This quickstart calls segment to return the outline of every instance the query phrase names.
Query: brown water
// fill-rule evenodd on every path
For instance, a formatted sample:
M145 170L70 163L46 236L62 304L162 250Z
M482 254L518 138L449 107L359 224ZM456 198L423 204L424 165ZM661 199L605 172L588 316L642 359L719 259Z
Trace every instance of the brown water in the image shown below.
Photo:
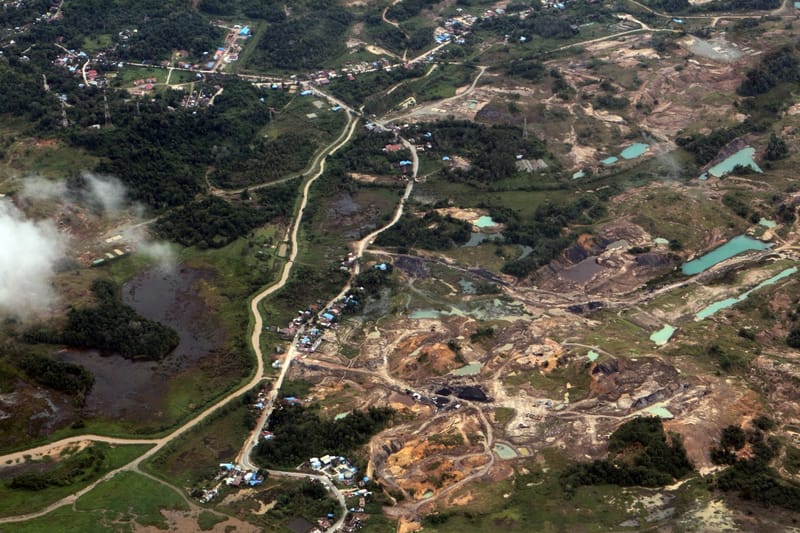
M86 414L110 417L137 417L151 414L159 410L163 397L167 393L170 379L179 372L196 365L198 361L210 354L224 342L224 331L213 323L212 318L202 299L195 291L198 281L212 279L212 274L208 271L185 268L169 271L153 268L142 272L122 287L122 299L144 317L160 322L176 330L180 339L178 347L161 361L133 361L116 354L102 353L96 350L67 350L59 353L59 359L82 365L95 376L95 383L86 400Z

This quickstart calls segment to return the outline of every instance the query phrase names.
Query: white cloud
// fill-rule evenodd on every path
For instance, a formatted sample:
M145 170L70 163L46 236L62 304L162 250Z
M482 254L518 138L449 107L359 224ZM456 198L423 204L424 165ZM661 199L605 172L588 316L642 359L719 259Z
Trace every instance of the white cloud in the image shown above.
M67 245L65 236L59 233L51 221L34 221L26 218L24 214L8 200L0 198L0 313L17 315L23 317L33 312L44 310L52 303L55 297L51 284L56 262L63 257Z

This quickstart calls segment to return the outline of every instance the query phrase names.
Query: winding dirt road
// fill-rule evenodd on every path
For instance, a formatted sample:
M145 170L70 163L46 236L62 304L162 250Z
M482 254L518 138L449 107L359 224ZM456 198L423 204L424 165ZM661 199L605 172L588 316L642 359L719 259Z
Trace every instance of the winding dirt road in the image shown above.
M248 382L209 407L174 431L159 439L131 439L97 436L99 435L81 435L65 439L30 450L26 450L0 457L2 461L15 460L33 452L44 453L47 449L88 440L116 444L154 444L152 448L131 462L107 473L102 477L84 488L37 511L23 515L0 518L0 524L18 522L40 517L62 506L71 505L84 494L123 471L137 470L142 463L156 454L170 443L202 422L219 409L245 393L261 382L264 376L264 363L260 343L263 321L258 306L265 298L279 290L287 283L297 254L297 236L302 219L302 215L307 203L311 184L324 172L325 162L323 157L316 173L307 181L291 235L292 252L285 265L280 279L257 294L250 302L250 311L254 317L254 328L251 337L251 344L256 355L257 367L253 376ZM347 143L354 133L358 121L348 112L347 134L326 151L326 155L331 155ZM290 362L288 360L270 397L272 401L276 395Z

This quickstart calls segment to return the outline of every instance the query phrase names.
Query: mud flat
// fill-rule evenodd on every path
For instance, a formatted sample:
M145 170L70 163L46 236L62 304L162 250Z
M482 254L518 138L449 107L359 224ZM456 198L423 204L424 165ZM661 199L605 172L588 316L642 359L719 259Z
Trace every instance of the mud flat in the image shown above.
M700 273L719 263L746 251L753 250L763 250L769 248L771 245L744 235L740 235L730 240L723 245L698 258L684 264L681 271L686 275L692 275Z

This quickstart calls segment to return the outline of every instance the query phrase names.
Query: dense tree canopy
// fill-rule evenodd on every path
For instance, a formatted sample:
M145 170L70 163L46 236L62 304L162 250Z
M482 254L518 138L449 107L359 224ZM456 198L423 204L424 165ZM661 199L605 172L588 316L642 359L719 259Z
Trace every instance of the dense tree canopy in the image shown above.
M579 463L567 469L562 475L561 483L567 493L582 485L609 484L624 486L640 486L655 487L667 484L692 472L692 466L688 459L684 448L677 434L671 434L668 441L660 417L638 417L620 426L609 438L609 458L605 460L597 460L591 463Z
M294 467L314 456L318 457L325 454L338 455L348 455L367 442L371 436L385 427L394 413L393 409L372 407L365 411L354 411L344 418L337 420L323 420L313 410L299 406L287 406L273 412L269 424L269 429L274 435L273 439L261 443L256 450L257 457L265 466Z
M800 60L791 47L785 47L779 50L766 55L758 66L748 71L745 78L737 89L737 93L743 96L753 96L765 93L781 82L795 83L800 81Z

